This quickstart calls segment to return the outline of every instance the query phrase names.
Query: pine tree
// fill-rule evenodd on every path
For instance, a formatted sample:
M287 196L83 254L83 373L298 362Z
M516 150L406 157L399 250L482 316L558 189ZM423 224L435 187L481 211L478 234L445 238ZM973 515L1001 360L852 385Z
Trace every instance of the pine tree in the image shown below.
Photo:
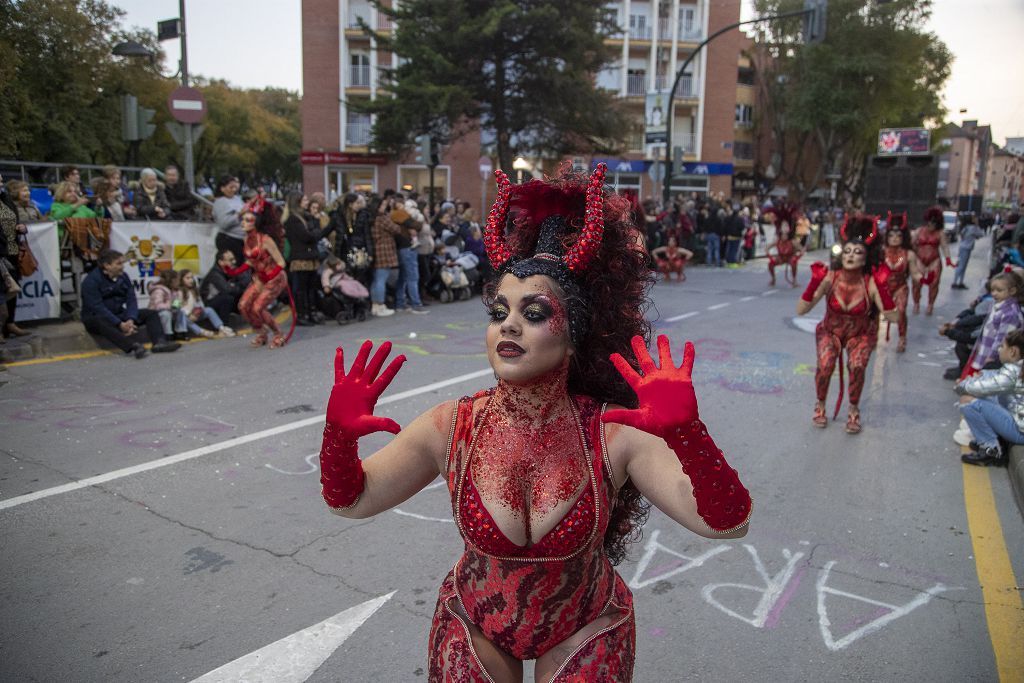
M556 158L571 153L613 152L629 132L629 119L612 95L595 87L595 75L616 57L604 40L618 31L612 10L592 0L564 0L557 2L533 0L403 0L395 10L375 2L378 11L394 19L395 31L389 35L376 33L364 24L362 29L374 35L381 49L392 51L399 64L383 70L384 88L389 91L373 101L350 101L352 108L377 115L373 130L374 148L395 153L408 145L417 134L428 133L446 143L478 128L494 141L500 166L508 169L516 152Z

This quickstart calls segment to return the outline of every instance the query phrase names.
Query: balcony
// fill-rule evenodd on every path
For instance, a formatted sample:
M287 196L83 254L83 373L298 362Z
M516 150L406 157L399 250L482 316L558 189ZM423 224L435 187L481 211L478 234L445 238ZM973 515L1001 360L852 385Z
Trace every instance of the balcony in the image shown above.
M630 26L629 33L630 40L638 40L647 41L651 40L652 31L650 27L646 26Z
M354 65L350 66L350 79L347 87L356 88L370 88L370 67L367 63L366 65Z
M371 121L367 118L361 118L359 119L349 120L346 125L346 146L368 146L370 142L372 125Z
M379 12L377 14L376 29L379 31L390 31L394 29L394 24L391 18Z
M681 147L684 155L692 155L696 153L696 135L693 133L673 133L673 148L677 147Z
M648 88L648 80L645 73L632 73L627 75L627 96L645 96Z

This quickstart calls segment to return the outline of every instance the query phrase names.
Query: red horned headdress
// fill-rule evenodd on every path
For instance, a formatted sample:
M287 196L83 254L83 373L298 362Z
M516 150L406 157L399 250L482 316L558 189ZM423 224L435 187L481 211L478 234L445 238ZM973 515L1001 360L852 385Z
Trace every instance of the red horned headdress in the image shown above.
M943 227L943 210L939 205L935 205L928 208L925 212L923 218L926 224L930 225L934 228L938 229Z
M563 167L557 177L530 181L514 187L502 170L495 170L498 193L487 220L484 238L488 258L498 274L510 273L519 278L542 274L556 281L571 300L586 302L588 297L584 283L590 266L600 251L605 228L606 213L615 221L628 220L629 204L627 198L604 192L604 182L607 166L600 162L588 178L582 177ZM585 304L569 306L570 333L575 344L579 342L587 331Z
M851 242L860 242L868 246L872 245L878 236L878 225L879 217L875 215L863 214L859 212L851 215L848 214L840 230L841 241L844 243Z

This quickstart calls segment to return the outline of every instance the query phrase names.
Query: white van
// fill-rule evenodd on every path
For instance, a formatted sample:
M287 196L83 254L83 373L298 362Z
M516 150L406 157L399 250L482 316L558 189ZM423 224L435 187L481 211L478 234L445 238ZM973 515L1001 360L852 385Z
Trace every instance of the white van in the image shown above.
M956 242L958 238L958 216L956 212L950 211L943 211L943 230L948 242L951 243Z

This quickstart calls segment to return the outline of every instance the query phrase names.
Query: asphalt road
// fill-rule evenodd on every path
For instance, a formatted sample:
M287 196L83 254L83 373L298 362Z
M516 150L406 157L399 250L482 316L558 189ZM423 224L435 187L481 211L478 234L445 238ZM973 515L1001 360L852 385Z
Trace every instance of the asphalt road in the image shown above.
M328 513L320 497L317 458L335 345L354 350L363 339L392 339L410 358L378 411L404 424L438 402L469 394L492 383L483 349L485 313L476 300L432 307L429 316L400 315L343 327L301 328L285 350L250 349L245 338L189 344L179 352L138 361L112 356L11 368L0 385L0 532L4 559L0 582L0 679L51 681L406 681L425 680L426 640L439 583L461 552L446 492L439 483L374 520L348 521ZM908 352L880 340L862 401L864 433L849 437L839 421L820 431L811 426L815 356L811 322L793 320L799 289L768 287L763 261L737 270L692 268L687 283L656 286L656 325L678 348L689 338L697 345L695 380L703 418L756 500L751 532L741 542L699 539L655 511L621 572L636 594L638 681L934 681L997 680L997 667L965 509L964 475L951 434L958 420L949 383L940 379L953 354L934 329L962 308L971 294L943 288L935 317L912 317ZM1024 574L1024 528L1003 469L988 474L1015 576ZM970 269L972 285L981 281L984 243ZM360 443L364 456L389 437L377 435Z

